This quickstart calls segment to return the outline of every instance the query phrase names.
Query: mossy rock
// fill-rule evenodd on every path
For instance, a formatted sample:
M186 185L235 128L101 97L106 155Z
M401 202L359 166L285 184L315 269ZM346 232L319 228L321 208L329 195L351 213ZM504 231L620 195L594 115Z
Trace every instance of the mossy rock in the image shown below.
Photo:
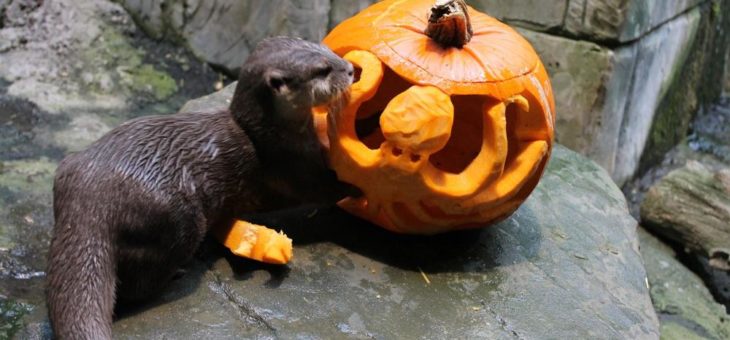
M651 296L661 323L662 339L714 339L721 340L730 338L730 317L727 313L724 306L717 304L700 278L685 267L676 259L675 254L670 248L644 230L640 228L641 251L647 268L648 280L651 290Z

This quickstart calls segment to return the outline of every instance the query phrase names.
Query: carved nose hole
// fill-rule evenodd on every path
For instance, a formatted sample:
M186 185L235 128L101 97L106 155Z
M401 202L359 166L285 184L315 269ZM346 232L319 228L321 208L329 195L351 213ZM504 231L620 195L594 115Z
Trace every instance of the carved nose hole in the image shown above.
M362 73L362 69L358 67L352 67L348 70L348 74L352 79L354 84L360 81Z
M403 150L397 147L394 147L392 150L392 154L396 157L400 157L403 153Z
M416 154L412 154L410 158L411 162L416 163L420 162L420 161L422 157L420 155Z

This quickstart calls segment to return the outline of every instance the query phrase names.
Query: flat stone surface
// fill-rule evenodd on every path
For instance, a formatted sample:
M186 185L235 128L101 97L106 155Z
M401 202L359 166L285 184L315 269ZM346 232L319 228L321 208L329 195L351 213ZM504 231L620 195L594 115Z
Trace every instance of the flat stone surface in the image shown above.
M117 333L143 338L204 336L210 338L272 336L288 338L296 336L332 338L345 336L385 338L413 336L485 338L534 337L575 338L652 338L657 336L654 315L644 282L645 274L636 249L635 222L627 214L623 199L606 174L595 165L559 146L542 183L527 203L509 220L490 228L474 232L425 238L404 237L391 234L332 209L262 218L268 225L283 227L296 243L294 261L286 268L269 267L230 257L205 256L154 307L122 319L114 326ZM181 318L191 321L180 326Z
M331 208L310 209L258 218L256 222L284 228L295 241L295 260L287 267L266 266L230 256L221 245L208 241L185 275L166 289L164 295L144 306L121 310L114 328L117 338L271 338L276 337L335 338L344 336L358 338L428 337L507 338L658 338L658 326L645 283L645 273L638 251L635 221L629 216L622 195L601 168L563 147L557 147L544 179L526 204L508 220L484 230L425 238L397 236ZM24 319L23 335L40 338L49 336L39 289L26 289L25 294L10 295L31 305L34 311ZM43 279L12 278L4 279L1 287L40 285ZM29 208L32 214L49 214L48 204ZM42 270L42 260L31 269ZM50 221L40 221L46 229Z

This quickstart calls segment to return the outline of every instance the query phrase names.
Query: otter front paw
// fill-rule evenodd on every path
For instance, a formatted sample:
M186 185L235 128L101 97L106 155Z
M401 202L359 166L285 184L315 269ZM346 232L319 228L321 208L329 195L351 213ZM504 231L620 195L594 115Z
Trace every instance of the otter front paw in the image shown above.
M216 233L219 241L232 251L235 255L266 263L275 264L285 264L289 262L292 256L292 240L287 237L283 232L278 233L275 231L264 226L254 224L244 221L238 220L234 224L228 231L222 230Z

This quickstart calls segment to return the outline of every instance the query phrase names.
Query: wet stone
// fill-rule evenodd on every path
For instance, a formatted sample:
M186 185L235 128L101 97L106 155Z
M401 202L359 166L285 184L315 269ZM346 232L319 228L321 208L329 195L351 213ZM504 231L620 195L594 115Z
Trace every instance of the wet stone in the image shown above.
M4 136L0 140L0 159L13 160L43 156L59 159L64 155L62 149L43 140L47 130L63 125L64 118L50 115L41 111L32 101L0 93L0 135Z
M51 338L45 310L44 286L47 250L53 225L52 194L53 176L58 163L68 153L82 149L108 131L128 119L153 114L172 114L189 99L211 92L218 75L182 47L148 38L136 28L128 14L119 5L103 0L0 0L0 135L0 340L14 335L20 339ZM7 317L4 311L19 305L26 306L12 317Z
M730 164L730 98L726 98L720 103L713 106L708 110L704 110L699 114L694 123L694 133L690 136L689 145L695 151L710 154L729 164Z

